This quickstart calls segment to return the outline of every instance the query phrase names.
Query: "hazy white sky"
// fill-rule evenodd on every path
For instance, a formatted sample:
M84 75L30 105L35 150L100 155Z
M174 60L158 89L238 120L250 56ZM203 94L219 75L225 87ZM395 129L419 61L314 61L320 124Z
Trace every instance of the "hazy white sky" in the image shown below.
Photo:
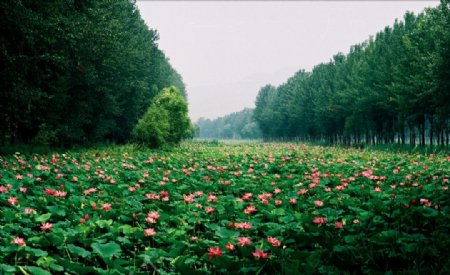
M190 115L194 121L201 117L214 118L241 110L245 107L254 107L254 102L259 89L266 84L278 85L284 82L297 71L301 69L311 70L314 65L329 61L332 56L339 52L347 53L351 45L362 42L388 25L392 25L396 18L401 19L406 11L420 12L426 7L439 5L438 1L323 1L318 2L310 1L249 1L245 2L183 1L138 1L137 3L143 18L149 27L158 31L160 35L159 46L169 58L172 65L182 76L187 87Z

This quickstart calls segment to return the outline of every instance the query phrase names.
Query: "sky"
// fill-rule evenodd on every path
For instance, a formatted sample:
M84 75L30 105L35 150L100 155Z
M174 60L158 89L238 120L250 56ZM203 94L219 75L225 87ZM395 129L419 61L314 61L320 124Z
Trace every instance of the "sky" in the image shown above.
M160 38L158 42L159 47L169 59L171 64L182 75L187 91L190 117L194 122L200 118L215 118L239 111L247 107L252 108L260 88L268 83L277 86L283 83L296 72L302 69L309 71L317 64L329 61L337 52L348 53L351 45L361 43L398 19L401 20L406 11L417 13L428 7L438 6L439 1L268 1L149 1L138 0L137 5L144 20L149 27L158 31Z

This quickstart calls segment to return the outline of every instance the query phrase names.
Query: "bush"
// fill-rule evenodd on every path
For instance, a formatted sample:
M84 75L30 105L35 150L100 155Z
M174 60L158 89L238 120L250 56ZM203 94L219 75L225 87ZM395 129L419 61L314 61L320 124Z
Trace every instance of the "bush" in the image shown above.
M153 104L149 108L145 114L138 122L133 131L132 135L135 141L139 143L145 144L153 148L158 148L164 145L167 141L169 134L169 128L170 128L168 112L164 109Z
M193 137L193 128L190 120L188 116L188 109L187 104L180 92L176 87L171 86L171 87L163 89L154 99L146 113L138 122L133 131L133 139L139 143L148 145L153 148L158 148L166 145L175 145L184 139Z

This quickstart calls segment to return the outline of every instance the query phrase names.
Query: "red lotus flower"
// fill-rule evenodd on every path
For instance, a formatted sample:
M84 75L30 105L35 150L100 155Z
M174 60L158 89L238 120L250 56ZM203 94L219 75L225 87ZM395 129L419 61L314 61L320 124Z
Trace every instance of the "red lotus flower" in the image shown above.
M268 237L267 240L272 246L277 247L281 245L281 242L277 239L272 237Z
M265 252L261 250L255 250L252 254L255 258L257 260L261 259L265 259L268 258L268 253Z
M48 222L44 223L43 223L40 228L42 232L43 231L52 231L53 227L53 224L51 223L46 223Z
M210 260L211 260L215 257L221 257L222 255L222 249L221 251L220 247L212 247L208 248L209 261Z

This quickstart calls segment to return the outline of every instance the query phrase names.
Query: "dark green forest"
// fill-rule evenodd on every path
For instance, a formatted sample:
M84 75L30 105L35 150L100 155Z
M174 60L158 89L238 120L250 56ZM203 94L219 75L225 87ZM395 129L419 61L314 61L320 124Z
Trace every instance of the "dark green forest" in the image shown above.
M133 128L149 107L153 98L165 87L176 86L186 100L185 87L181 77L170 64L168 59L158 47L158 33L146 26L134 2L125 0L107 0L103 1L85 0L39 0L6 0L0 2L0 23L3 32L0 38L0 60L2 64L0 74L0 141L2 145L21 143L47 144L63 146L74 144L87 144L95 142L109 142L122 143L130 140Z
M245 108L247 109L214 119L210 119L200 118L196 123L199 132L197 134L199 138L204 139L258 139L262 137L262 134L257 124L253 118L253 109Z
M348 54L337 53L329 62L315 66L311 72L301 70L278 87L267 85L260 90L256 100L254 116L266 140L285 140L324 141L335 144L358 144L362 143L381 144L390 144L394 143L420 145L431 144L448 145L450 126L450 7L448 1L444 1L437 7L428 9L417 15L407 12L402 20L398 20L366 41L351 47Z

